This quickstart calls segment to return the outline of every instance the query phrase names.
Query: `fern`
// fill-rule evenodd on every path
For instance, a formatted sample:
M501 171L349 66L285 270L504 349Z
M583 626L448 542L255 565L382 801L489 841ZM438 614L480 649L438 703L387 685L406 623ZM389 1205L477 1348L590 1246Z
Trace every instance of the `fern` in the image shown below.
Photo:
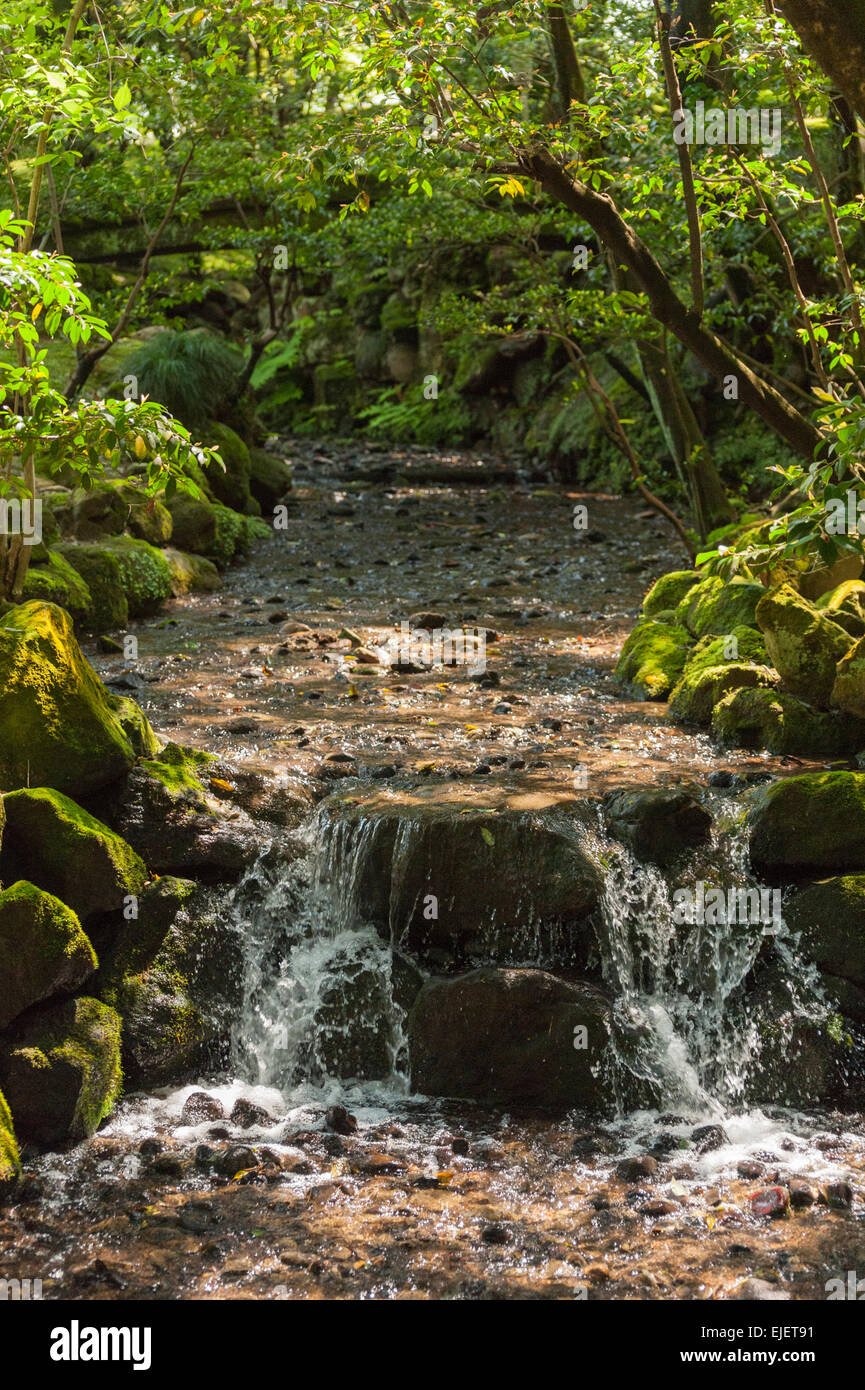
M243 365L242 355L232 346L205 330L175 331L165 330L147 341L126 363L125 370L136 378L138 394L147 396L163 405L189 429L200 429L213 417L235 387Z

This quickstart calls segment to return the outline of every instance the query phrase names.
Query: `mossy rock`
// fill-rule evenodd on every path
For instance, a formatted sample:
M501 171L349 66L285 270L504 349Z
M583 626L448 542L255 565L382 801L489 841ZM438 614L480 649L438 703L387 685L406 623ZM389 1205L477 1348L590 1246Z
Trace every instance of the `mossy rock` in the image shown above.
M20 1177L21 1167L19 1150L10 1109L2 1092L0 1092L0 1197L9 1192Z
M865 638L858 640L852 648L838 662L831 692L831 702L832 706L858 718L865 718Z
M640 861L668 867L683 855L708 842L712 831L712 817L699 800L695 788L681 786L615 790L609 793L604 799L604 813L611 832L629 846Z
M764 791L749 816L751 860L755 868L769 876L811 876L865 870L865 774L840 771L826 771L804 774L777 782Z
M693 587L701 582L701 574L691 569L681 571L673 571L660 577L648 592L643 603L643 615L648 618L657 618L660 613L669 609L675 609Z
M263 449L251 449L250 454L250 491L259 504L263 514L271 514L274 507L292 486L292 469L286 461Z
M102 546L75 542L60 544L53 552L67 562L83 578L91 597L91 606L87 619L87 630L98 633L126 628L129 618L129 609L123 585L123 576L117 556Z
M855 639L865 636L865 583L859 580L853 580L843 583L817 600L816 606Z
M709 635L727 635L740 626L756 627L755 609L766 592L761 585L742 579L734 579L726 583L715 575L703 580L688 590L676 609L677 622L697 638Z
M690 677L700 670L730 664L770 665L762 635L754 629L740 625L724 636L707 636L699 640L690 653L684 671L685 677Z
M93 610L93 600L88 585L80 573L58 551L48 551L45 563L35 566L31 565L26 575L22 593L22 601L39 600L54 603L64 608L71 616L76 627L85 629L90 626Z
M205 556L214 554L217 535L217 521L214 506L206 497L196 498L178 492L167 504L172 520L172 538L174 545L183 551Z
M784 905L784 919L790 931L801 934L800 948L822 971L865 989L865 874L850 874L819 881L798 892Z
M860 553L849 553L841 555L833 564L798 574L796 580L797 588L806 600L815 602L825 594L832 591L845 582L858 580L861 576L863 568L863 554L860 546Z
M107 482L97 484L90 488L77 487L53 505L53 512L63 536L85 542L98 541L123 532L129 513L129 508L117 486Z
M214 563L203 556L187 553L168 547L163 552L171 571L171 589L173 597L181 597L189 593L200 592L214 592L222 587L222 581Z
M198 749L169 742L159 753L158 757L143 760L140 766L142 770L157 780L170 794L173 799L182 800L195 807L206 805L206 793L201 777L214 760L214 756Z
M638 623L625 642L615 672L615 678L624 685L635 698L649 700L664 700L681 677L692 642L690 635L683 627L646 619Z
M140 707L130 697L122 697L107 691L109 705L113 710L136 755L140 757L153 757L159 752L160 742Z
M116 1011L93 998L81 997L58 1004L43 1006L29 1014L24 1025L12 1030L0 1043L0 1084L11 1109L18 1137L24 1143L44 1147L87 1139L112 1111L123 1087L120 1059L120 1019Z
M681 723L707 727L711 724L714 707L730 692L756 687L775 688L778 683L778 676L767 667L744 663L728 663L723 665L686 669L685 674L670 695L670 714Z
M145 864L130 846L118 835L63 794L48 787L11 792L4 797L7 822L0 862L4 879L25 878L67 903L83 920L92 915L122 908L126 899L139 896L149 876Z
M849 634L813 605L799 595L791 585L785 583L763 597L757 609L757 620L764 635L770 663L779 673L784 690L822 709L829 708L838 663L848 652L852 644Z
M162 551L142 540L127 536L120 536L104 542L104 548L116 557L120 567L122 587L127 599L129 616L135 618L153 613L171 596L172 578L170 565Z
M106 690L79 649L68 613L55 605L29 601L6 612L0 620L0 687L4 691L0 707L0 785L12 789L28 785L52 787L71 795L82 795L99 790L128 772L137 755Z
M181 908L190 904L199 887L195 881L165 875L146 885L139 899L135 917L124 917L122 926L117 929L111 941L101 948L99 970L92 991L105 1002L114 1003L124 980L144 973L154 961Z
M835 713L824 713L779 690L752 688L735 690L719 700L712 713L712 732L719 742L727 746L768 750L775 754L819 758L848 758L865 747L865 722Z
M97 957L74 911L55 896L26 881L17 881L0 893L0 1028L5 1028L27 1009L53 996L76 991L98 967Z
M215 423L210 425L204 442L218 450L224 468L217 462L209 463L204 471L210 488L215 498L224 505L238 512L246 513L252 500L250 489L251 465L249 449L240 437L228 425Z

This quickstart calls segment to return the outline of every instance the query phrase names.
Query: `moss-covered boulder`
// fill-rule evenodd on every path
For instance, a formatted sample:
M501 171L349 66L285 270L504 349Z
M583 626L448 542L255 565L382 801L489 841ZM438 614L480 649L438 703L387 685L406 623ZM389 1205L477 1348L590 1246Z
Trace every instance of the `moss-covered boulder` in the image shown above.
M189 998L188 981L178 972L156 964L139 975L126 977L119 986L105 996L111 1000L122 1020L123 1049L122 1053L123 1069L129 1085L136 1087L149 1087L177 1083L190 1074L200 1063L207 1034L205 1022L199 1010Z
M801 934L800 946L807 957L815 962L823 972L846 980L865 990L865 874L850 874L819 881L794 894L784 906L784 917L789 930Z
M205 470L207 481L215 498L226 506L241 513L249 513L253 498L250 489L251 465L249 451L245 443L227 424L212 424L209 429L205 442L218 450L224 469L216 462L209 464Z
M732 662L724 665L689 667L670 695L670 714L681 723L707 727L711 724L714 708L724 697L734 691L759 687L774 689L778 684L778 675L765 666Z
M139 896L148 878L147 868L131 847L119 836L62 793L50 788L19 790L4 797L7 822L0 860L0 871L6 880L25 878L69 905L82 920L96 913L108 912L123 907L125 900Z
M83 579L91 596L91 605L86 621L87 630L99 633L125 628L130 617L120 565L117 556L100 545L68 542L56 547L54 552L69 564Z
M77 487L54 503L52 510L64 537L86 542L98 541L108 536L122 533L128 517L128 506L124 501L118 486L109 482L102 482L88 488Z
M689 653L684 672L684 676L690 676L698 670L721 666L727 664L752 664L760 666L769 666L765 643L760 632L755 629L739 625L728 634L716 636L706 636L699 640Z
M819 876L851 870L865 870L865 774L838 771L804 774L774 783L761 794L749 817L751 860L757 870L775 878L786 875Z
M88 628L92 626L93 601L88 585L79 572L58 552L49 550L44 563L29 568L25 580L22 593L22 601L38 600L54 603L66 609L72 618L76 628Z
M759 584L736 578L727 582L714 575L687 590L676 610L676 621L695 637L729 634L739 627L756 627L755 611L766 590Z
M855 639L865 636L865 584L859 579L844 582L817 600L816 606Z
M216 540L217 529L216 516L213 505L206 497L196 498L178 492L167 504L172 520L172 540L174 545L183 551L205 556L212 553Z
M9 1192L21 1174L20 1156L12 1118L11 1112L3 1094L0 1091L0 1199Z
M634 698L649 700L664 700L681 677L692 641L688 632L682 627L652 620L638 622L625 642L615 672L615 679L623 684Z
M93 1134L101 1121L110 1114L121 1092L120 1019L115 1011L94 998L81 997L61 1003L41 1007L29 1014L23 1025L10 1031L0 1042L0 1085L14 1116L16 1133L22 1142L36 1146L49 1146L82 1140Z
M108 702L137 756L151 758L159 752L160 744L158 739L142 710L131 698L119 696L108 691Z
M100 966L92 991L106 1002L113 1003L117 992L127 978L143 974L156 958L181 908L189 906L199 887L194 881L165 875L146 885L139 898L135 915L123 918L122 925L116 927L104 947L100 947Z
M865 748L865 722L844 715L820 711L790 695L777 690L758 688L737 689L722 697L714 708L711 722L713 735L725 746L755 749L766 749L774 754L819 758L848 758Z
M169 510L159 498L148 496L130 482L117 482L115 484L126 507L125 529L134 537L157 547L164 546L172 538L172 522Z
M788 583L762 597L756 611L757 621L763 633L771 665L779 672L784 690L822 709L829 708L838 663L850 649L851 637L823 612L807 601Z
M214 563L203 556L186 553L168 546L163 553L169 565L171 573L171 592L174 597L180 597L193 592L214 592L222 586L222 580Z
M122 589L126 596L130 618L134 618L155 612L167 598L171 597L172 581L171 567L163 552L145 541L124 535L107 540L103 546L117 558L120 569Z
M70 795L82 795L99 789L127 773L136 759L135 750L101 682L84 657L75 638L68 613L54 605L32 601L9 610L0 621L0 784L10 790L34 784L58 789Z
M860 638L855 644L838 662L831 692L831 702L832 706L859 718L865 718L865 638Z
M79 988L98 966L97 957L74 912L57 898L25 881L18 881L0 893L0 1028L5 1028L28 1008L57 994L71 992Z
M273 508L290 489L292 485L292 467L283 459L263 449L250 449L250 491L259 504L263 514L270 514Z
M671 571L660 577L648 592L644 600L642 610L645 617L656 618L661 612L676 608L690 590L701 581L701 574L696 570Z

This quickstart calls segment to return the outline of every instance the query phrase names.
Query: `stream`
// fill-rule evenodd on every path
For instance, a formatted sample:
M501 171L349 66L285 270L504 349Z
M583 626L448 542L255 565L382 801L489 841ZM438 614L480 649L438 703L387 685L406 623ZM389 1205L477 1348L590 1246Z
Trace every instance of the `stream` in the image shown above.
M405 1008L390 946L364 912L362 885L376 837L364 798L540 808L625 786L707 783L720 768L743 788L808 765L765 755L718 755L706 736L674 727L663 706L628 701L611 680L617 654L652 580L686 562L670 530L634 500L579 494L475 456L293 442L296 481L286 526L228 574L223 591L177 601L136 627L137 662L85 648L102 679L135 696L159 734L314 791L287 858L265 852L235 886L212 889L213 910L233 929L242 984L223 1064L193 1084L128 1095L91 1142L31 1162L20 1201L0 1214L4 1274L42 1278L45 1298L825 1299L827 1282L855 1270L863 1249L864 1117L812 1108L806 1095L756 1096L753 1082L768 1031L782 1061L794 1023L825 1020L829 1005L785 929L674 929L671 881L607 835L599 816L581 827L581 850L605 871L595 969L615 999L605 1081L617 1102L609 1118L434 1099L413 1091L407 1061ZM459 667L390 671L353 657L385 650L404 619L430 609L486 632L485 683ZM689 859L685 879L752 887L735 796L716 788L713 841ZM780 1221L755 1206L754 1193L796 1179L803 1184L803 1200ZM772 953L785 982L784 997L750 995L746 983L758 954ZM336 791L362 808L351 833L319 803ZM550 943L527 936L515 964L544 967ZM571 524L578 503L589 508L589 530Z

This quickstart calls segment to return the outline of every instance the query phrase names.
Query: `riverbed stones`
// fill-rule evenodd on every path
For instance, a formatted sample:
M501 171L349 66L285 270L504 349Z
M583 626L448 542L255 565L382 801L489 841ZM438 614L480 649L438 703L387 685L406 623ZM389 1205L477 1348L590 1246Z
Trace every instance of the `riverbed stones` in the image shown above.
M48 1146L88 1138L112 1109L121 1089L120 1048L120 1020L116 1012L93 998L81 997L58 1004L43 1006L29 1014L25 1023L5 1036L0 1045L0 1083L14 1118L16 1133L23 1143Z
M0 1028L5 1028L28 1008L57 994L68 993L80 988L97 967L97 957L74 912L57 898L23 880L0 892Z
M105 689L83 655L74 636L70 616L56 605L33 601L16 607L5 614L0 632L0 686L4 692L0 708L0 784L9 790L32 785L51 787L75 797L94 792L123 776L132 767L137 754Z
M820 876L852 870L865 870L865 774L840 771L803 774L776 782L760 793L758 801L749 816L751 862L759 872L770 878Z
M430 979L420 992L407 1022L412 1088L427 1095L457 1097L493 1103L539 1106L578 1106L592 1110L603 1109L608 1098L600 1070L609 1044L609 1004L603 993L582 982L567 980L542 970L486 967L451 979Z
M610 792L604 799L604 811L608 826L613 834L629 846L639 860L663 867L671 865L684 853L708 841L711 834L712 819L693 789L683 787L627 789Z
M805 599L789 584L783 584L762 598L757 606L756 617L764 636L770 663L779 672L784 691L822 709L829 709L838 664L851 648L851 636L821 610Z
M6 829L0 860L0 871L5 880L28 879L67 904L82 919L121 908L140 894L149 876L143 861L123 839L65 795L48 787L10 793L4 798Z

